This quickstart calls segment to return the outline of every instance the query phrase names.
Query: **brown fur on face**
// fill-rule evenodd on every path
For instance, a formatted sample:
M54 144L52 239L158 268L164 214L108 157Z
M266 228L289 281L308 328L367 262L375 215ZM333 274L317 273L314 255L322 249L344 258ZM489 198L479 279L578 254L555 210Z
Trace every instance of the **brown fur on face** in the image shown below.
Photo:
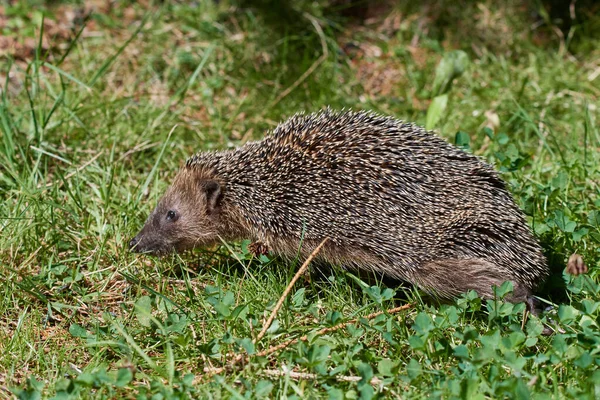
M130 247L134 252L145 253L162 254L191 249L195 247L211 245L219 241L219 236L224 235L221 231L221 214L223 210L224 185L212 174L192 167L184 167L178 173L173 182L148 218L143 228L130 242Z

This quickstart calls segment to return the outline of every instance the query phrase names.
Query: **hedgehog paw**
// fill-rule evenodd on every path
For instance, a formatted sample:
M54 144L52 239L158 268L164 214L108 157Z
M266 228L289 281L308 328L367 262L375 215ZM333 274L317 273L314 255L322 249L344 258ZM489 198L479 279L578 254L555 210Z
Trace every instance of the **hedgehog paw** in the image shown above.
M259 241L248 244L248 249L252 255L253 254L257 258L262 255L268 255L269 251L269 250L268 246L264 243Z

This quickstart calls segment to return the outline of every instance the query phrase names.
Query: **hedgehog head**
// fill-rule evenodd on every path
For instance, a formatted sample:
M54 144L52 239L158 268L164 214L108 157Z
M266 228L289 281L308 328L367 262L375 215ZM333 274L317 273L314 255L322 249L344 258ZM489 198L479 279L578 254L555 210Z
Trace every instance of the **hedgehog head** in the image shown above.
M215 175L196 167L188 165L180 170L173 182L148 218L140 232L129 243L130 249L135 252L141 253L164 254L174 252L179 252L197 247L210 245L219 241L221 221L222 202L224 185Z

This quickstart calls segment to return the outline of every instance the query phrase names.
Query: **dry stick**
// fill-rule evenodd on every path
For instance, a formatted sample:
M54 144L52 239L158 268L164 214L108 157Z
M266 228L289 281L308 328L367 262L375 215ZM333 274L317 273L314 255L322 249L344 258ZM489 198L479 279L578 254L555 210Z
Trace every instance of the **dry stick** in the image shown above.
M321 250L325 244L329 239L327 236L314 250L305 261L301 267L292 279L282 294L278 302L264 325L262 329L257 336L253 342L256 343L262 339L271 325L277 313L282 306L289 293L296 282L304 273L314 258Z
M264 375L270 377L277 377L288 376L293 379L298 380L316 380L320 377L316 374L310 373L306 373L291 371L284 367L280 370L276 369L270 369L264 370L259 372L259 375ZM359 382L362 378L358 376L336 376L335 379L339 382ZM377 377L374 377L370 380L370 384L374 386L378 385L383 382Z
M63 181L62 179L59 183L58 181L58 187L61 188L65 181L69 179L76 174L80 172L87 167L103 154L104 150L102 150L99 152L89 160L82 165L77 168L76 170L71 172L64 176ZM54 185L57 182L51 182L46 184L45 187L48 188ZM39 183L38 188L40 188L45 185L40 184Z
M394 314L412 307L412 304L405 304L405 305L390 309L389 310L376 312L363 317L356 318L332 327L324 328L316 332L315 337L319 336L339 330L357 322L362 318L369 320L385 313L390 314ZM301 341L308 341L308 335L301 336L303 337L291 339L278 345L270 347L269 349L259 352L254 355L256 357L263 357L290 346ZM203 371L211 376L215 374L218 374L232 368L235 364L243 359L244 355L240 354L231 361L227 366L216 368L205 367Z
M329 239L325 238L313 251L305 261L286 288L262 329L253 342L256 343L262 339L266 333L295 283L308 267L312 261ZM384 311L379 311L368 315L364 317L356 318L332 327L324 328L316 332L315 336L321 336L325 334L337 331L357 322L362 318L369 320L385 313L390 314L394 314L412 307L411 303ZM266 356L296 343L308 340L308 334L301 337L292 339L263 351L256 353L255 356L260 357ZM249 358L243 354L239 354L231 360L229 364L218 368L204 368L204 372L210 376L221 373L232 368L238 363L244 359L249 360Z
M313 25L318 34L321 41L322 49L322 54L300 77L290 86L285 90L266 108L270 109L279 102L290 93L298 86L309 76L313 73L316 68L328 58L328 50L326 42L324 33L318 22L314 17L307 13L304 13L305 18L309 19L309 20Z
M364 317L356 318L331 327L324 328L316 332L315 337L334 332L357 322L362 318L369 320L385 313L390 314L394 314L412 307L410 303L405 305L384 311L375 312ZM268 349L256 354L257 357L263 357L302 341L308 341L308 335L305 335L299 338L294 338L280 344L273 346Z
M305 261L286 288L262 329L258 335L254 340L253 343L257 343L263 337L273 321L276 315L295 283L306 270L314 258L320 251L325 244L329 239L327 236L313 251ZM229 364L223 367L215 368L206 368L203 370L211 375L218 374L228 369L230 369L236 364L245 358L248 359L244 354L239 354L231 360Z

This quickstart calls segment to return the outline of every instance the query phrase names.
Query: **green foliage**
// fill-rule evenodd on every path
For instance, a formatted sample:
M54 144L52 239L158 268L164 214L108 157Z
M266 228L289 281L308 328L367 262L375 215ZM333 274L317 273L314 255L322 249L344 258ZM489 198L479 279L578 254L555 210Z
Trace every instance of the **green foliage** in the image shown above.
M450 91L453 81L464 73L468 67L469 61L468 55L464 51L458 50L446 52L436 68L432 91L433 98L427 112L425 125L426 129L434 129L446 111L449 97L448 92Z
M130 1L79 19L79 10L68 4L46 6L42 1L14 2L4 6L2 36L34 45L27 59L5 57L0 65L0 398L9 389L19 398L597 398L600 396L600 131L598 130L598 37L581 35L576 28L561 43L529 27L533 26L520 1L450 3L415 10L408 2L378 13L385 22L366 25L341 15L352 14L337 2L167 2L147 7ZM524 319L524 304L510 304L502 301L513 290L509 283L496 289L496 299L483 301L473 291L448 304L422 299L418 290L367 283L335 266L332 270L319 267L296 284L262 340L255 340L301 260L291 262L270 255L257 258L247 249L250 241L157 260L125 251L127 239L135 233L184 158L198 150L226 148L260 137L278 121L302 109L311 111L330 104L334 108L372 109L437 129L439 135L496 165L537 236L540 238L553 271L539 298L544 305L552 306L538 317ZM581 254L590 268L588 275L572 277L562 271L572 252ZM71 42L50 29L68 25L63 19L62 5L74 12ZM304 338L270 353L264 351L295 338ZM408 302L412 307L397 314L386 311ZM234 367L217 373L214 369L243 357ZM571 42L590 51L569 55Z

